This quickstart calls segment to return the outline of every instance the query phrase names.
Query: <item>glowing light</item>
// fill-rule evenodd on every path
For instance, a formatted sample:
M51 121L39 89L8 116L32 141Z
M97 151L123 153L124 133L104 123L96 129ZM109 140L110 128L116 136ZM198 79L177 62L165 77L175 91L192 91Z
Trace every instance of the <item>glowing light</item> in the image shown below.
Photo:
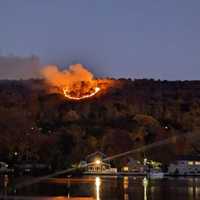
M68 89L67 88L63 89L63 90L65 97L66 97L73 100L80 100L84 99L89 98L97 94L100 90L100 88L99 87L95 87L93 92L90 94L85 94L79 97L75 97L70 95Z
M101 164L101 160L100 159L96 159L98 160L95 160L95 164L100 165Z
M123 169L123 171L127 171L125 172L129 171L129 170L128 166L124 166Z
M144 165L148 164L147 163L147 158L144 158Z
M188 165L193 165L193 161L188 161Z
M17 156L18 154L18 152L14 152L14 155Z
M96 177L95 179L96 193L96 200L100 200L100 189L101 181L100 177Z
M195 161L195 165L200 165L200 161Z

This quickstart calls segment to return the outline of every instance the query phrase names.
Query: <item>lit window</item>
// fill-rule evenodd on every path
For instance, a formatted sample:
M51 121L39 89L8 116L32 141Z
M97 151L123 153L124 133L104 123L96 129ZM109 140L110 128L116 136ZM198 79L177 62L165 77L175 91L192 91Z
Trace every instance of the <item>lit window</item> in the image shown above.
M125 171L129 171L129 170L128 166L124 166L123 169Z
M200 161L195 161L195 165L200 165Z
M193 165L193 161L188 161L188 165Z

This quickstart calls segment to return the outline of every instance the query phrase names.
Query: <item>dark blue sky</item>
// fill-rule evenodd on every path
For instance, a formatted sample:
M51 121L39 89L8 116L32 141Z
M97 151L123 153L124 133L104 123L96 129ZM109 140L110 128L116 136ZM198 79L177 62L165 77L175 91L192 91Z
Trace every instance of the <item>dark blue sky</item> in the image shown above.
M200 0L0 0L0 46L1 52L5 55L11 53L21 56L35 54L39 56L43 64L52 63L64 66L76 62L84 64L91 70L99 75L119 77L144 78L167 79L171 80L178 79L200 79Z

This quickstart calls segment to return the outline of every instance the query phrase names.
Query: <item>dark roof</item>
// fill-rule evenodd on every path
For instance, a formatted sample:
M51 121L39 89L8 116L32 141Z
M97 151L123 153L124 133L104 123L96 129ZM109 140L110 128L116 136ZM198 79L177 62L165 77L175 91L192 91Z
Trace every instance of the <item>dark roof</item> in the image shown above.
M195 160L200 161L200 155L183 155L179 156L175 159L178 160L186 160L195 161L197 161Z

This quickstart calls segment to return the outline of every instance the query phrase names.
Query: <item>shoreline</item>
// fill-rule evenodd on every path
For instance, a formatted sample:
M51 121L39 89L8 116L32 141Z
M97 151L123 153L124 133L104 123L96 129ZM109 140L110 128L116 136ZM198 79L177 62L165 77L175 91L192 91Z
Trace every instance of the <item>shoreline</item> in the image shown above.
M125 176L147 176L147 173L139 173L129 172L125 172L109 173L93 173L85 172L81 175L84 175L89 176L87 175L96 176L118 176L116 177ZM189 174L185 175L179 174L175 175L166 173L164 173L164 178L167 177L165 178L170 177L200 177L200 174Z

